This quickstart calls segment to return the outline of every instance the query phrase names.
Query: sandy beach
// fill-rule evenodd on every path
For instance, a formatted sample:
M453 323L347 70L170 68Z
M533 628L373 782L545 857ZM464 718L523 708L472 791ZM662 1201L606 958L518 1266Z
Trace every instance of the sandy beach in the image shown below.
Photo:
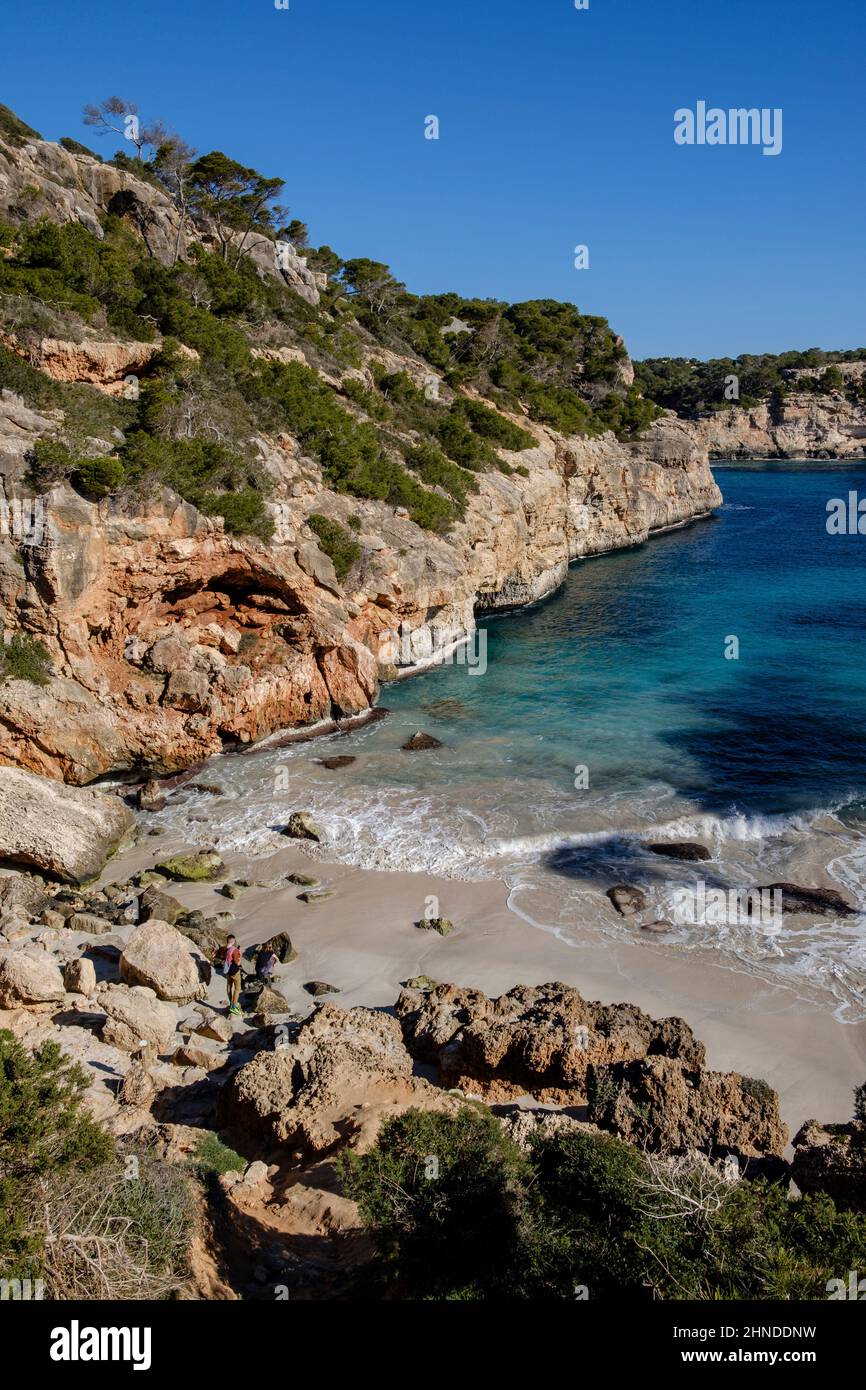
M231 879L248 879L251 886L230 902L211 884L174 883L168 891L186 906L211 914L231 909L242 948L264 940L277 931L288 931L299 956L295 962L280 968L277 984L297 1013L307 1014L313 1003L303 984L317 979L338 987L340 994L328 997L343 1006L389 1007L407 979L420 974L498 995L517 985L559 980L604 1003L633 1002L655 1017L681 1015L707 1047L708 1067L764 1078L779 1093L783 1118L793 1134L807 1118L845 1122L852 1114L852 1089L866 1078L866 1023L843 1025L828 1011L797 997L791 989L766 983L714 960L712 951L681 951L657 942L615 942L590 931L573 945L528 924L508 908L506 885L495 881L466 882L413 873L362 870L327 863L292 844L268 857L225 856ZM118 882L189 845L169 835L143 838L108 864L100 882ZM269 886L293 871L315 876L334 896L309 906L298 899L299 885ZM438 909L456 928L446 939L417 927L428 897L438 898Z

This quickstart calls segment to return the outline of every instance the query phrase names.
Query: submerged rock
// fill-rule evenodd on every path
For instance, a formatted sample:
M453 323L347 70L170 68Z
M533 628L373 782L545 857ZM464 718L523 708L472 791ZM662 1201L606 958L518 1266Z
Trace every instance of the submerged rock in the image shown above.
M647 904L646 894L640 889L629 885L616 885L606 890L606 895L616 910L623 916L632 916L644 910Z
M304 989L310 994L315 997L319 997L328 994L335 994L341 992L339 988L328 983L320 981L312 981L304 984Z
M664 841L647 844L647 849L654 854L679 860L693 862L710 860L712 856L711 852L704 845L697 842L679 841Z
M337 755L337 756L314 760L321 766L329 770L337 770L354 764L357 760L356 756L348 755Z
M162 810L166 804L166 797L160 784L156 779L151 779L140 787L137 794L137 804L140 809L153 812Z
M787 882L776 882L758 890L771 893L777 890L781 893L781 904L783 912L810 914L825 914L840 917L856 915L858 910L851 906L837 890L821 887L804 887Z
M405 751L417 751L441 748L443 745L441 741L435 737L425 732L418 730L400 747Z

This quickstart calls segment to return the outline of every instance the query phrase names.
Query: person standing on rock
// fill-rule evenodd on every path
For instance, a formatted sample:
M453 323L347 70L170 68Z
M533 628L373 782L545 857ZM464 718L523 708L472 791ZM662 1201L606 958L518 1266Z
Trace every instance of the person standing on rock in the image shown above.
M240 1015L239 999L241 983L241 954L235 935L229 935L227 943L223 971L227 979L227 987L228 1011L230 1015Z

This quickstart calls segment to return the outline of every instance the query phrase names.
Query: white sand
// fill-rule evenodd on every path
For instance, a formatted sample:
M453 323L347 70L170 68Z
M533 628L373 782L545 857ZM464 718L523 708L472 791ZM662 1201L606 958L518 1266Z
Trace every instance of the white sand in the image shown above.
M787 988L768 984L719 962L710 951L680 951L653 941L616 942L594 933L574 946L528 924L509 910L503 883L444 880L423 874L374 872L323 863L290 846L267 859L228 858L232 879L273 880L295 870L315 877L336 896L313 906L297 901L301 887L247 888L237 900L227 900L211 884L174 884L168 890L188 907L235 913L235 930L242 947L261 941L278 931L289 932L299 958L280 970L278 984L295 1010L307 1013L313 1002L302 985L318 979L340 987L334 1000L342 1005L388 1006L393 1003L404 980L419 974L498 994L514 986L558 980L578 988L587 999L634 1003L653 1016L680 1015L706 1045L709 1067L765 1078L779 1092L783 1116L793 1134L808 1117L840 1122L852 1116L852 1088L866 1080L866 1024L842 1025L829 1011L802 1000ZM167 836L147 838L109 864L102 881L118 881L187 846ZM416 927L428 896L438 897L440 912L456 924L448 938Z

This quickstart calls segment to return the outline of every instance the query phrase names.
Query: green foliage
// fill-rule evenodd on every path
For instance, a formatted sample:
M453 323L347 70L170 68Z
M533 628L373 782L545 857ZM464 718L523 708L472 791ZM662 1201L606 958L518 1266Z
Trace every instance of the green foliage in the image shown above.
M359 422L339 404L334 394L311 369L297 362L285 364L263 362L249 378L245 389L263 427L287 430L296 436L304 450L319 460L326 482L337 491L386 501L395 506L405 506L418 525L435 530L444 529L455 516L453 504L424 488L410 476L400 462L382 448L376 429L370 422Z
M66 443L55 437L43 436L36 441L25 457L28 467L26 478L27 483L40 493L46 491L56 484L68 478L78 465L79 460Z
M220 1176L230 1171L244 1172L247 1166L246 1161L238 1153L222 1142L214 1131L206 1131L196 1146L193 1162L194 1169L202 1176L211 1175Z
M428 487L440 487L453 498L461 518L465 513L467 495L478 491L478 483L473 473L451 462L442 451L433 445L425 443L409 449L405 455L405 462L422 480Z
M0 104L0 138L10 145L19 147L34 139L40 141L43 137L36 130L25 123L7 106Z
M72 473L71 479L75 487L90 497L101 498L120 487L124 478L124 469L120 460L109 455L82 460Z
M863 1083L854 1090L854 1119L859 1123L866 1124L866 1082Z
M455 409L464 415L472 429L478 434L492 443L510 451L519 451L534 447L537 441L529 432L519 427L497 412L491 409L478 400L470 398L461 398L455 405Z
M805 1299L826 1297L826 1280L866 1262L866 1216L841 1210L825 1195L790 1200L783 1187L760 1180L730 1184L700 1161L653 1159L612 1136L572 1130L536 1135L527 1157L518 1151L488 1112L467 1106L455 1116L409 1111L383 1125L375 1149L342 1159L344 1190L357 1201L378 1250L374 1273L386 1295L414 1298L574 1299L576 1286L586 1286L590 1299Z
M0 1030L0 1264L5 1278L31 1277L38 1272L42 1241L28 1229L26 1215L31 1188L35 1180L45 1175L92 1169L112 1157L113 1143L80 1105L89 1083L81 1068L70 1063L55 1042L46 1042L32 1055L7 1030Z
M70 137L65 136L60 139L59 143L64 149L73 154L85 155L96 160L101 163L103 160L101 156L82 143Z
M26 680L33 684L41 686L48 684L52 669L50 654L42 642L24 633L19 632L13 635L9 641L0 645L0 681L15 680Z
M505 1285L517 1258L527 1166L492 1115L482 1109L466 1106L454 1117L412 1109L384 1123L376 1147L367 1155L346 1154L339 1165L346 1193L356 1201L376 1243L382 1276L405 1298L451 1298L480 1297Z
M359 545L339 523L323 515L314 513L307 518L307 523L317 536L321 550L331 559L338 579L342 582L361 557L361 549Z
M146 492L161 484L171 488L206 514L223 516L227 530L237 533L255 535L266 540L273 534L273 522L266 509L259 489L262 485L243 456L216 442L202 439L172 439L156 438L139 431L130 435L121 452L126 481Z
M712 359L706 362L685 358L658 358L635 362L635 382L644 396L688 418L738 405L747 406L782 398L792 390L819 393L846 389L844 379L833 363L866 361L866 348L843 351L827 351L811 348L804 351L791 351L780 354L745 354L735 358ZM739 397L731 398L730 377L737 377ZM806 371L810 374L797 378L797 371Z
M392 411L381 395L364 387L363 383L356 378L346 378L342 383L341 389L347 397L362 408L368 416L381 421L391 419Z

